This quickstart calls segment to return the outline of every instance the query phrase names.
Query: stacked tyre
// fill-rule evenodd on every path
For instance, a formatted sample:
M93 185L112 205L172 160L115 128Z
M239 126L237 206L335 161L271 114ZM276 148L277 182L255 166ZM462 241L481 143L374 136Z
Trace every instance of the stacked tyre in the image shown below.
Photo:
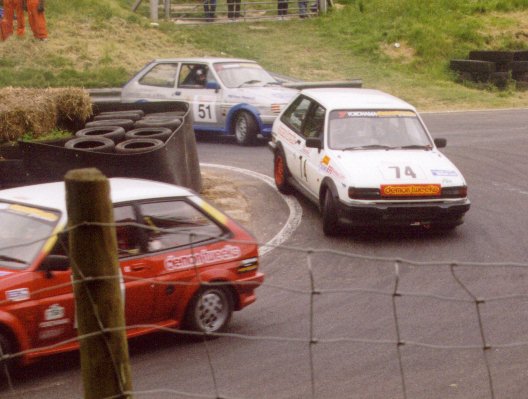
M182 124L181 113L172 112L146 114L141 110L128 110L126 111L114 111L106 112L96 115L91 122L85 123L85 128L76 132L74 138L66 142L65 147L71 149L108 153L113 152L122 154L152 151L163 147L165 141L169 139L174 131Z

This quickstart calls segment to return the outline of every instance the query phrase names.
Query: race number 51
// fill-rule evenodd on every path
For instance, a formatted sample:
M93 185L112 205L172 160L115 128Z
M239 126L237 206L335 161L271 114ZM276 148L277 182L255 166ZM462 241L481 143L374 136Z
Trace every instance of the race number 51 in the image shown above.
M193 105L193 112L195 121L208 122L216 122L216 116L214 107L214 103L201 103L195 102Z

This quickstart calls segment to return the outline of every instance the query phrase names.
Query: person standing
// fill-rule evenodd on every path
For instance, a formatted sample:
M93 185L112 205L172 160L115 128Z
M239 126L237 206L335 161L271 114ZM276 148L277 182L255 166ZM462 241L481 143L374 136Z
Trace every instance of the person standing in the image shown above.
M204 11L205 17L207 22L211 22L215 19L216 15L216 0L204 0Z
M280 18L282 18L287 15L288 11L288 0L278 0L278 14Z
M240 17L240 0L227 0L228 14L228 18L231 19L235 19L239 17Z
M44 0L23 0L27 2L27 8L29 23L33 33L34 37L39 40L46 41L48 37L48 31L47 33L45 14L45 9Z
M23 4L23 0L4 0L4 14L3 18L1 22L1 39L5 40L13 34L14 24L14 18L16 14L17 27L16 33L19 37L23 36L25 31L24 11Z
M308 0L298 0L299 13L299 17L302 18L307 18L308 16L307 12L308 4Z

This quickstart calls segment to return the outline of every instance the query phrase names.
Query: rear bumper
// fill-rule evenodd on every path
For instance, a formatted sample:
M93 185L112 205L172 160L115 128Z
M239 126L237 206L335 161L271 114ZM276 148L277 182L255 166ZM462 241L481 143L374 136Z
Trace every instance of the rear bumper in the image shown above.
M409 226L428 225L452 227L463 223L464 214L470 209L470 201L466 199L455 202L410 203L364 204L356 204L352 205L339 203L338 210L338 216L340 221L346 224L354 226Z

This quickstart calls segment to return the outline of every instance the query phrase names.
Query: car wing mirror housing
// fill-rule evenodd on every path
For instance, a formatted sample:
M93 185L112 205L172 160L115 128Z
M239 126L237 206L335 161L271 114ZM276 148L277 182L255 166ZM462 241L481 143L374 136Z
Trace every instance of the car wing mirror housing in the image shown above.
M322 147L322 141L320 138L316 137L306 138L306 147L309 148L315 148L320 150Z
M207 81L206 86L207 89L212 89L216 91L218 91L220 88L220 86L218 82L214 81Z
M438 148L442 148L446 147L447 143L447 139L443 138L435 138L434 141L436 147Z
M46 272L47 276L51 276L51 272L56 271L65 271L69 269L70 262L68 257L64 255L49 255L45 257L40 265L40 269Z

